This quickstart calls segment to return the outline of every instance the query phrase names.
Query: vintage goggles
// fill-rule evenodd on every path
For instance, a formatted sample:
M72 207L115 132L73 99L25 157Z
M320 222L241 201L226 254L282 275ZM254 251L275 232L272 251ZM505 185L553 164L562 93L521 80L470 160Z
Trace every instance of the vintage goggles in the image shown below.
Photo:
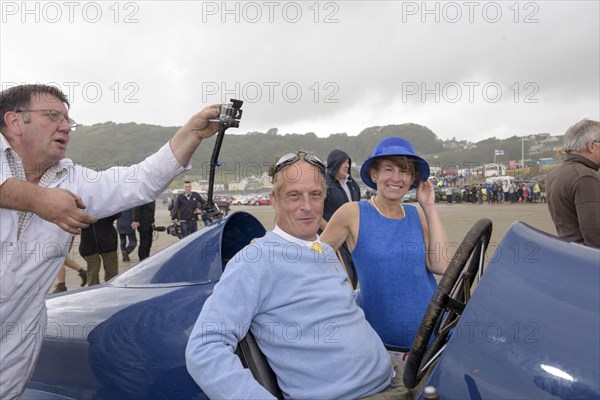
M314 154L303 151L298 151L286 154L279 158L274 167L273 174L275 174L285 167L293 164L302 159L308 163L318 168L323 175L325 175L326 169L324 162L320 159Z

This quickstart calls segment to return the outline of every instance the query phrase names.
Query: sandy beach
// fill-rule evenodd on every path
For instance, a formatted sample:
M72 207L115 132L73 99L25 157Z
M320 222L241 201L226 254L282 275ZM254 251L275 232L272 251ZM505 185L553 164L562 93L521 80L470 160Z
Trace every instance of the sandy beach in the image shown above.
M490 245L491 252L500 241L512 223L518 220L526 223L538 229L555 235L556 231L548 211L547 205L543 203L527 204L496 204L492 205L484 204L467 204L463 203L450 205L440 202L437 206L451 245L458 245L475 222L481 218L487 217L493 221L493 233ZM240 211L245 211L255 216L264 226L268 231L274 228L274 212L271 206L232 206L231 212ZM164 232L155 233L151 255L156 253L179 240L179 239ZM157 201L156 226L167 226L171 223L169 213L165 206ZM139 261L136 249L130 256L131 262L121 262L121 255L119 250L119 272L121 273L136 265ZM66 282L68 289L79 288L81 281L77 273L68 268ZM76 237L71 256L81 265L86 268L85 262L77 251L79 241ZM100 281L103 282L103 270L100 274Z

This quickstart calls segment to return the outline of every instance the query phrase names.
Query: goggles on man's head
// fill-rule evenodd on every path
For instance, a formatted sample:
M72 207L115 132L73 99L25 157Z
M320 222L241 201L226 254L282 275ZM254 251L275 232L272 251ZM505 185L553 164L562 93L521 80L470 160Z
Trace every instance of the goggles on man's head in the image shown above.
M324 162L314 154L304 151L300 150L292 153L288 153L279 158L279 159L275 164L273 168L273 175L274 175L285 167L293 164L302 159L308 163L318 168L324 176L326 172L326 168Z

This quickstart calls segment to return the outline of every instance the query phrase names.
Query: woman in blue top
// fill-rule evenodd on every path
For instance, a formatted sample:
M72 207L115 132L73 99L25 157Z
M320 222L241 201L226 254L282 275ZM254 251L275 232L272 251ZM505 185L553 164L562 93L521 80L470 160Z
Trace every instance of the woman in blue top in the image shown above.
M360 302L367 319L386 345L402 350L409 350L436 286L433 274L443 275L449 263L448 240L435 205L435 195L433 187L427 180L429 176L429 164L416 154L412 145L408 140L398 137L389 137L378 143L371 156L362 164L361 177L366 185L376 190L378 194L369 200L345 204L334 213L320 239L336 249L346 242L354 260L360 287ZM417 200L423 212L419 213L416 207L402 204L403 196L411 189L417 187Z

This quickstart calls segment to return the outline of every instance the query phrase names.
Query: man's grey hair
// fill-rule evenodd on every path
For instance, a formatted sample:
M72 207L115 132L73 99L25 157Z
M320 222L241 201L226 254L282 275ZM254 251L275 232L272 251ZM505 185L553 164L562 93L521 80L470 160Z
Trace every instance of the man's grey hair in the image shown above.
M600 122L587 119L583 119L572 126L565 133L563 149L566 153L573 151L579 152L585 150L588 143L594 141L600 140Z

